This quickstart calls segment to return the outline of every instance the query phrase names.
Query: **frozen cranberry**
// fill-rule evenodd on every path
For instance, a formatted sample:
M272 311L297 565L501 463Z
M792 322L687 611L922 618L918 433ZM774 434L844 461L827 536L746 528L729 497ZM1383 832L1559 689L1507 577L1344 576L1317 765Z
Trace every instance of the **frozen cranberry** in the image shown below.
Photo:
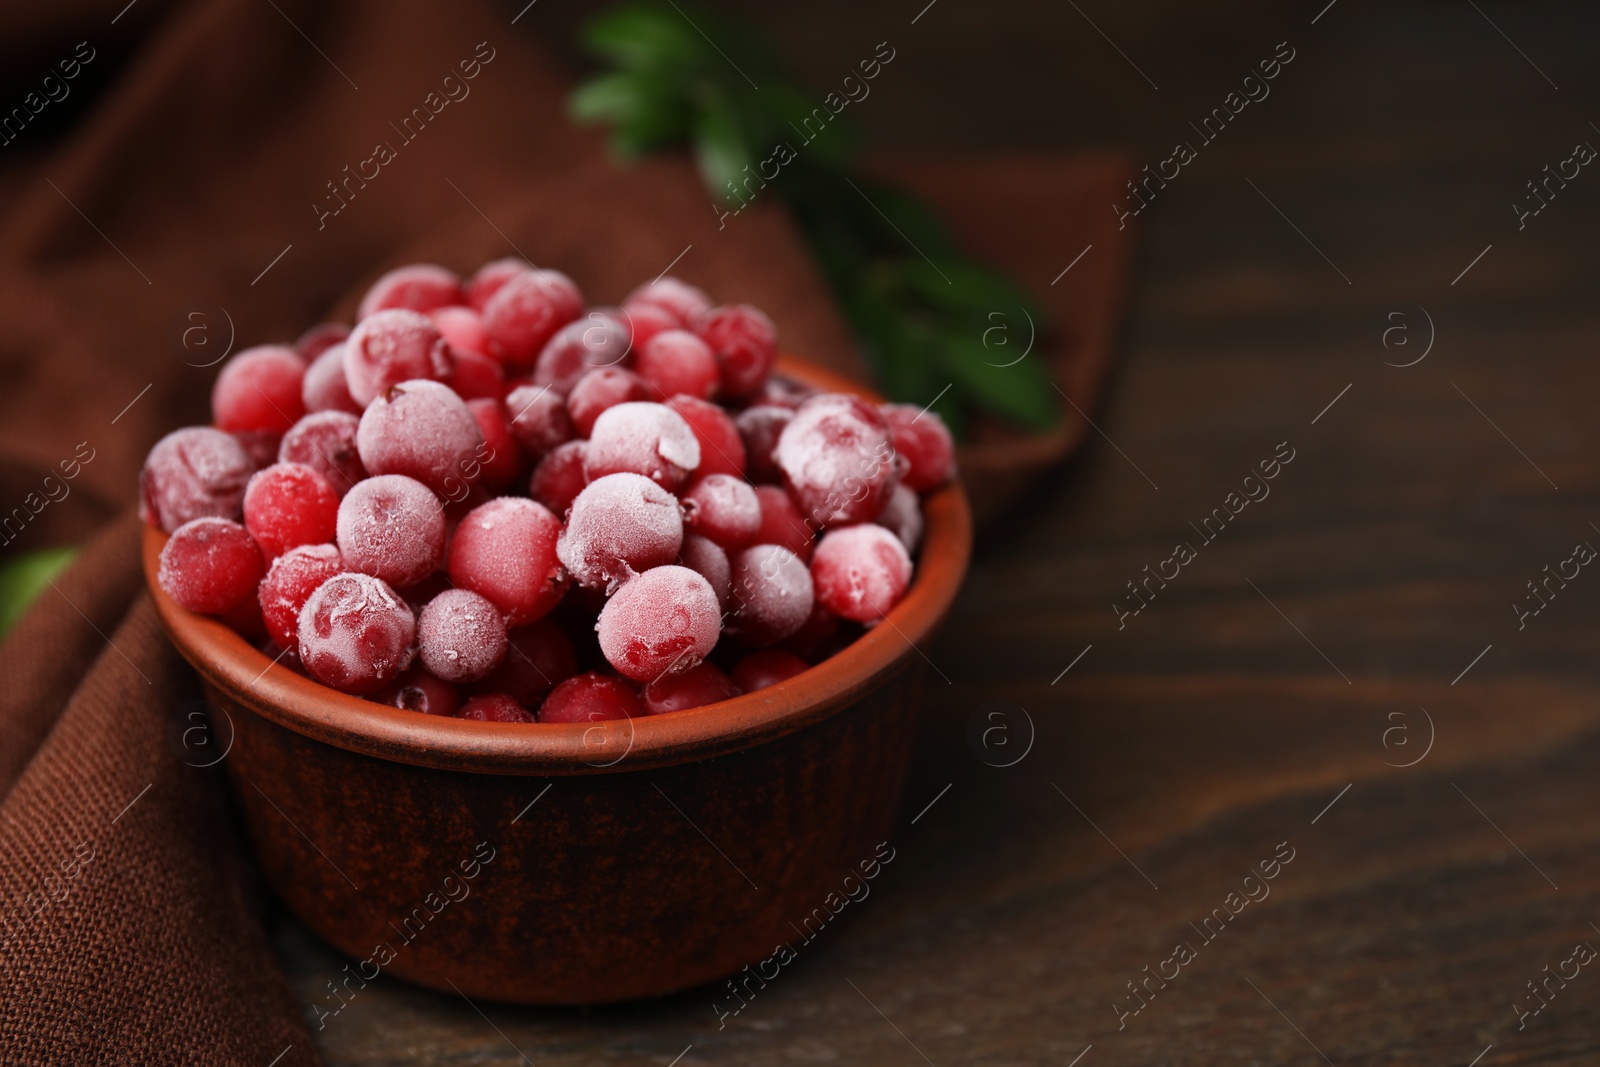
M267 631L257 596L246 596L232 608L215 616L249 642L259 642L267 637Z
M267 559L271 560L298 546L330 542L334 537L339 498L323 476L309 466L280 462L260 471L250 479L243 502L244 523Z
M492 356L487 332L483 326L480 314L471 307L452 305L433 309L428 315L457 358L465 351L484 356Z
M501 662L507 651L507 632L505 622L496 606L483 596L465 589L448 589L437 596L423 608L417 623L418 652L424 666L441 679L458 684L482 679Z
M581 378L592 369L619 366L630 356L631 339L626 327L603 313L591 311L586 317L569 323L556 332L541 350L534 370L533 381L535 385L550 385L565 394Z
M762 518L760 504L753 487L747 482L729 474L710 474L698 479L682 496L685 527L707 537L728 550L752 544L760 529Z
M242 350L225 364L214 385L211 399L214 424L232 432L259 431L282 434L305 413L301 389L307 365L293 349L279 345L265 345Z
M253 467L258 470L271 464L274 460L281 444L283 434L264 431L243 431L232 433L250 457Z
M448 572L455 585L482 595L494 603L515 627L543 618L560 600L568 581L557 555L557 541L562 524L545 506L524 497L503 497L489 501L466 515L457 527L448 552Z
M908 462L903 482L918 492L926 492L942 485L953 477L955 470L954 444L950 432L939 415L908 404L887 404L879 406L879 413L888 427L894 449Z
M701 449L701 461L696 473L700 475L719 473L745 477L746 453L739 430L727 411L715 403L692 396L680 394L667 400L665 405L676 412L689 424Z
M301 358L309 363L316 360L325 351L343 342L348 337L351 328L343 323L327 322L309 328L296 341L294 347Z
M573 386L566 399L569 416L575 433L581 438L589 437L595 421L602 412L619 403L648 400L651 396L648 386L637 374L620 367L602 367L588 371Z
M804 561L810 560L815 534L813 528L808 525L785 491L777 486L755 486L755 493L761 509L761 525L755 539L757 543L777 544L787 548Z
M508 694L526 707L535 708L555 686L576 674L578 670L577 655L571 640L559 624L549 618L509 631L507 653L501 664L484 679L481 687L486 691Z
M814 600L811 576L805 564L789 549L773 544L761 544L730 555L731 571L730 604L734 612L728 626L729 632L753 648L770 646L792 635L804 624L812 609Z
M636 573L674 561L684 540L680 504L669 492L639 474L621 473L603 476L589 483L575 498L557 544L557 557L580 585L593 589L612 589Z
M793 409L767 404L759 404L746 409L734 419L743 443L746 459L746 472L751 480L758 483L780 484L783 476L773 459L773 451L783 430L793 418Z
M450 349L431 320L419 312L398 308L375 312L357 325L346 342L344 360L348 387L352 399L363 409L391 386L416 379L445 380L453 373L453 361Z
M726 551L714 541L702 536L692 534L685 536L680 554L679 563L697 572L707 579L725 612L728 606L731 587L731 565Z
M482 308L483 323L496 352L509 368L522 369L531 367L556 331L579 317L583 310L582 295L569 277L556 271L532 269L515 273L504 280Z
M506 408L511 417L510 428L529 459L536 462L555 447L571 439L573 431L564 396L549 386L530 385L519 386L508 393L505 399Z
M167 434L151 450L140 473L141 515L144 521L170 533L191 520L204 517L238 518L249 478L256 468L246 450L232 435L209 427L190 427Z
M681 328L692 328L713 307L709 296L701 289L671 276L665 276L634 289L624 301L624 308L631 311L642 305L648 305L667 311Z
M720 371L722 391L728 396L745 397L760 392L777 358L776 327L764 313L751 305L733 305L715 308L697 323L696 331L715 353Z
M685 710L720 702L741 695L742 690L719 668L709 662L703 662L688 670L656 678L644 687L642 695L646 713L652 715Z
M401 709L429 715L449 717L455 715L461 701L460 694L454 686L419 667L412 667L401 674L394 682L369 696L369 700Z
M402 587L418 582L435 570L443 560L446 535L445 518L438 498L422 483L401 475L379 475L359 483L342 499L337 518L337 542L345 563L350 568Z
M158 579L161 588L182 607L201 614L220 615L251 599L265 571L265 564L259 548L244 527L231 520L207 517L195 519L179 527L170 537L161 552Z
M791 652L778 649L766 649L748 654L736 664L731 673L731 680L743 693L750 693L779 684L809 669L808 662Z
M809 662L818 663L848 643L850 635L845 632L845 625L817 599L810 614L801 628L780 643L783 649L792 652Z
M627 402L605 409L595 421L585 456L585 473L592 481L612 473L632 473L644 475L672 492L680 489L700 465L701 453L699 443L689 425L677 412L662 404L642 402Z
M634 303L616 311L616 318L628 329L631 341L630 352L637 352L656 335L667 330L684 328L684 324L675 314L658 305Z
M914 553L919 545L924 526L919 497L915 491L902 482L896 484L882 510L874 521L894 533L904 546L908 553Z
M796 409L806 400L821 393L820 389L801 383L775 372L770 376L760 392L754 399L754 403L786 408L792 411Z
M684 566L668 565L648 570L628 580L610 597L595 623L600 645L608 662L622 674L637 681L650 681L667 673L687 670L697 665L714 649L721 631L721 608L711 587L704 577Z
M357 444L363 465L372 475L399 474L416 479L445 499L461 499L469 482L479 475L484 454L484 437L468 405L448 386L430 380L416 380L395 384L369 404L358 425Z
M811 571L817 598L830 610L841 617L861 622L872 622L885 616L905 594L912 575L912 563L904 546L894 534L880 526L871 523L830 530L819 543L811 561Z
M298 629L298 649L301 662L312 677L333 688L360 696L375 691L394 679L410 663L415 636L415 618L409 606L383 581L368 574L344 573L327 580L314 591L301 610Z
M661 332L639 348L635 356L635 371L650 386L654 397L662 401L679 393L707 400L716 393L719 381L718 365L708 345L694 334L682 329Z
M462 303L465 299L458 276L446 268L431 264L412 264L392 270L383 275L369 288L359 305L358 319L364 319L377 311L399 308L426 313L445 306Z
M359 420L356 415L342 411L322 411L309 414L296 423L282 439L277 456L278 462L303 464L322 474L332 489L341 497L358 482L369 476L362 464L356 442Z
M345 568L336 546L329 544L307 544L287 551L274 560L258 588L258 599L267 633L280 648L296 648L299 616L305 603L322 583L343 572Z
M624 719L642 715L644 711L638 695L631 685L621 679L595 672L587 672L570 678L557 685L539 708L538 718L541 723L577 723Z
M345 343L341 341L322 351L306 369L302 382L302 402L306 412L339 411L360 415L361 409L350 395L344 361Z
M519 257L508 257L487 263L476 272L464 287L467 303L481 313L488 301L508 279L516 275L533 269L533 265Z
M454 367L448 383L463 399L491 398L497 400L505 393L504 371L502 365L495 358L468 351L452 350L454 354Z
M457 714L458 718L479 721L509 723L534 723L538 721L536 717L509 695L495 693L474 696L463 704Z
M550 451L538 464L530 480L530 494L533 499L543 504L558 516L565 516L573 501L588 482L583 467L588 442L579 440L567 442Z
M813 524L822 526L871 520L882 509L893 483L896 471L894 449L878 411L864 401L847 393L822 394L805 402L781 433L773 457L798 508Z
M523 470L521 453L509 427L509 421L503 405L497 398L477 398L466 402L483 437L485 445L479 481L487 488L497 490L503 489L518 480Z

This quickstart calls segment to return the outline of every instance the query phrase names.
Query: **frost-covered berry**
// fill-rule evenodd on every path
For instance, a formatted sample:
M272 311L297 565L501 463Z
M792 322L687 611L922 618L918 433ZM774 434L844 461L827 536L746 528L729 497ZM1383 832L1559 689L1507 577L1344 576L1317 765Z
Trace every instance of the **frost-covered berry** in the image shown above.
M575 434L581 438L589 438L595 421L603 411L620 403L649 400L652 395L644 380L633 372L621 367L602 367L587 371L573 386L566 398L568 412Z
M548 507L556 516L565 516L573 501L588 483L584 468L584 459L587 447L587 441L577 440L564 443L552 450L539 462L530 480L529 491L532 498Z
M265 572L265 563L258 547L245 528L236 522L219 518L199 518L180 526L168 540L161 553L158 574L159 585L179 606L200 614L223 615L254 599L255 591Z
M344 411L322 411L309 414L296 423L281 439L277 456L278 462L302 464L315 470L325 478L332 489L341 497L369 474L361 462L356 440L359 423L358 416Z
M624 680L596 672L587 672L567 679L556 686L539 708L538 721L545 723L582 723L631 718L645 713L636 690Z
M869 403L847 393L822 394L803 403L780 435L772 457L783 473L787 488L799 509L813 524L821 526L868 521L881 510L897 473L894 449L880 414Z
M927 492L942 485L953 477L955 470L954 442L940 415L908 404L884 404L878 409L890 432L893 448L908 462L903 482L916 492Z
M257 593L264 624L271 639L281 649L297 648L298 618L304 604L321 584L345 570L338 548L331 544L307 544L290 550L273 560L265 578L260 582Z
M296 341L293 347L299 356L309 363L316 360L327 350L345 341L352 328L346 324L335 322L325 322L307 329Z
M521 626L543 617L559 602L567 587L567 575L557 557L557 539L561 532L561 522L541 504L527 498L503 497L489 501L468 513L457 526L448 550L448 570L451 580L460 588L474 591L492 601L513 626Z
M712 309L712 303L708 295L697 287L671 276L665 276L633 290L624 301L624 309L631 312L646 305L662 310L669 314L679 328L690 329Z
M461 697L455 686L433 675L422 667L412 667L404 672L387 686L370 695L369 700L397 708L435 716L450 717L455 715L461 703Z
M478 721L510 723L534 723L538 721L535 716L509 695L496 693L473 696L463 704L457 713L458 718Z
M684 323L674 314L657 304L627 304L616 312L615 317L628 329L631 341L630 354L639 351L656 335L667 330L684 328Z
M754 542L780 545L795 553L802 561L809 561L814 544L815 527L809 526L784 489L774 486L757 485L754 490L761 509L761 524Z
M266 345L247 349L238 353L225 363L214 385L211 399L214 424L229 432L260 432L282 434L305 413L302 386L307 365L292 348L280 345Z
M922 536L924 524L919 497L914 490L902 482L896 485L884 506L874 521L894 533L909 553L915 553Z
M464 287L467 304L481 313L490 298L513 276L534 269L532 264L519 257L509 257L489 262L478 269Z
M497 359L474 352L451 349L454 356L452 373L446 383L465 400L484 398L500 399L505 392L504 369Z
M478 398L465 401L485 441L480 475L476 482L491 490L502 490L519 480L524 468L520 450L509 426L509 418L501 401L493 398Z
M358 484L341 501L336 526L338 547L348 568L382 579L399 588L417 583L437 569L444 557L446 534L445 518L439 499L422 483L402 475L377 475Z
M359 415L361 409L350 395L344 362L345 344L341 341L328 347L315 357L306 369L302 380L301 394L304 410L309 413L325 411L341 411Z
M587 588L611 590L637 573L672 562L678 555L683 539L682 515L677 499L647 478L630 472L603 476L589 483L575 498L557 544L557 556L576 581Z
M809 669L809 664L794 653L779 649L766 649L751 653L739 661L731 671L731 681L745 693L751 693L776 685Z
M704 576L711 586L721 606L727 610L731 588L731 566L727 552L718 544L703 536L692 534L685 536L678 562Z
M603 411L594 423L585 457L585 471L591 481L616 473L635 473L649 478L670 491L679 490L699 467L701 456L699 443L687 422L676 412L661 403L629 402L616 405Z
M741 690L720 668L709 662L703 662L681 673L668 674L653 680L643 688L642 695L646 713L653 715L685 710L715 703L741 695Z
M456 305L435 308L428 315L458 358L464 351L484 356L493 356L487 332L483 325L481 315L471 307Z
M241 443L228 433L208 427L189 427L167 434L151 450L140 473L140 513L145 522L170 533L191 520L204 517L238 519L247 484L256 467Z
M503 281L482 307L483 322L495 351L509 368L524 370L532 367L544 347L559 329L579 317L584 309L582 295L569 277L557 271L533 269L514 273Z
M745 409L734 419L744 447L746 472L751 481L758 483L781 484L782 474L773 459L773 451L783 430L793 418L794 409L767 404L758 404Z
M415 636L415 620L411 609L386 582L367 574L343 573L327 580L314 591L301 610L298 629L298 650L301 663L313 678L335 689L357 695L372 693L394 679L411 661Z
M344 361L349 392L355 403L363 409L391 386L417 379L441 381L450 377L453 371L451 350L429 317L416 311L395 308L376 312L359 322L345 343Z
M695 471L699 476L716 473L745 477L746 451L738 428L726 410L714 403L691 396L680 394L667 400L666 405L681 416L689 425L700 446L700 464Z
M431 380L413 380L394 385L372 401L361 417L356 440L362 463L371 475L397 474L416 479L444 499L455 500L463 498L467 487L480 473L485 439L465 401L446 385Z
M698 479L681 497L686 528L710 539L726 549L733 550L753 543L761 527L761 506L753 487L747 482L729 474L709 474Z
M716 393L719 383L718 364L709 346L693 333L680 329L661 332L639 347L635 354L634 371L649 385L653 399L664 400L679 394L708 399Z
M844 618L860 622L873 622L885 616L906 593L912 574L912 563L904 545L892 532L878 525L869 523L830 530L819 543L811 561L811 571L817 598L831 611Z
M612 667L631 679L647 682L667 673L688 670L702 661L715 646L721 631L721 608L707 579L685 567L669 565L648 570L627 581L608 600L595 625L602 652Z
M748 397L760 391L772 370L777 354L777 332L771 319L752 305L732 305L715 308L700 319L694 328L715 354L719 366L722 391L730 397Z
M759 648L773 645L797 632L811 613L814 599L812 578L805 564L793 552L779 545L761 544L730 555L731 583L729 632L748 645Z
M278 463L259 471L249 481L243 502L244 524L268 560L274 559L290 549L303 545L328 543L334 538L339 498L323 476L311 467L292 463Z
M364 319L377 311L399 308L426 313L445 306L464 303L459 276L446 268L432 264L420 263L400 267L385 273L367 291L359 305L358 319Z
M579 379L594 369L620 366L631 358L631 339L626 326L602 312L592 311L587 316L569 323L556 332L541 349L534 369L533 383L540 386L549 385L564 393L571 389Z
M554 448L572 438L573 431L564 396L549 386L522 385L511 390L504 400L510 419L509 427L531 462L536 462Z
M423 664L433 674L446 681L460 683L476 681L484 677L500 663L507 651L506 624L497 607L483 596L465 589L446 589L423 608L417 623L418 651Z

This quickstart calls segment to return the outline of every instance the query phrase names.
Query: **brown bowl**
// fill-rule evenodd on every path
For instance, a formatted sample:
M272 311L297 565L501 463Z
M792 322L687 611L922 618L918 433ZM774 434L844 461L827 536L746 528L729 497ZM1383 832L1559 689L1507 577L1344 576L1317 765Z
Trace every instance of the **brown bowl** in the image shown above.
M425 716L340 694L271 661L221 622L184 611L161 591L155 578L165 534L146 529L144 561L148 585L171 641L200 674L220 739L233 738L225 765L257 858L270 886L306 925L356 962L335 975L319 1017L380 972L472 997L531 1004L587 1004L661 995L729 975L772 954L779 943L799 944L853 868L870 861L894 824L904 784L925 664L920 649L949 609L967 567L971 520L961 486L952 484L924 498L925 534L913 585L887 618L845 649L785 683L714 705L665 715L593 724L501 724ZM786 359L784 373L825 389L862 392L858 385Z

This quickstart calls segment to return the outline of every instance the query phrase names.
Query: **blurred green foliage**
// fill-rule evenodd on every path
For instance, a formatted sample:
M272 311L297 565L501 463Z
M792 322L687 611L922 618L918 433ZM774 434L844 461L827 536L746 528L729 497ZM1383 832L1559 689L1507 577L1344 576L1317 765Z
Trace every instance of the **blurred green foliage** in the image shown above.
M19 555L0 563L0 636L6 633L55 576L65 569L78 552L76 546L35 551Z

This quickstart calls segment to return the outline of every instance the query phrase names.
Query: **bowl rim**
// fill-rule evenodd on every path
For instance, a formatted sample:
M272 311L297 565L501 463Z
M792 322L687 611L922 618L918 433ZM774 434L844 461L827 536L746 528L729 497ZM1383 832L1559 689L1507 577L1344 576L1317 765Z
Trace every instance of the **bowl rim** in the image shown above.
M496 775L564 776L615 773L686 763L748 748L802 729L847 708L855 698L926 655L919 646L943 620L961 586L971 549L972 529L967 500L958 478L923 498L925 530L912 585L900 603L848 646L786 682L714 704L674 713L595 723L543 724L493 723L419 714L340 693L276 663L218 619L189 613L166 595L157 582L160 552L169 535L150 525L144 528L142 554L146 580L164 631L210 686L236 705L295 733L342 749L383 760L436 769ZM881 402L873 392L838 374L784 355L775 370L805 384Z

